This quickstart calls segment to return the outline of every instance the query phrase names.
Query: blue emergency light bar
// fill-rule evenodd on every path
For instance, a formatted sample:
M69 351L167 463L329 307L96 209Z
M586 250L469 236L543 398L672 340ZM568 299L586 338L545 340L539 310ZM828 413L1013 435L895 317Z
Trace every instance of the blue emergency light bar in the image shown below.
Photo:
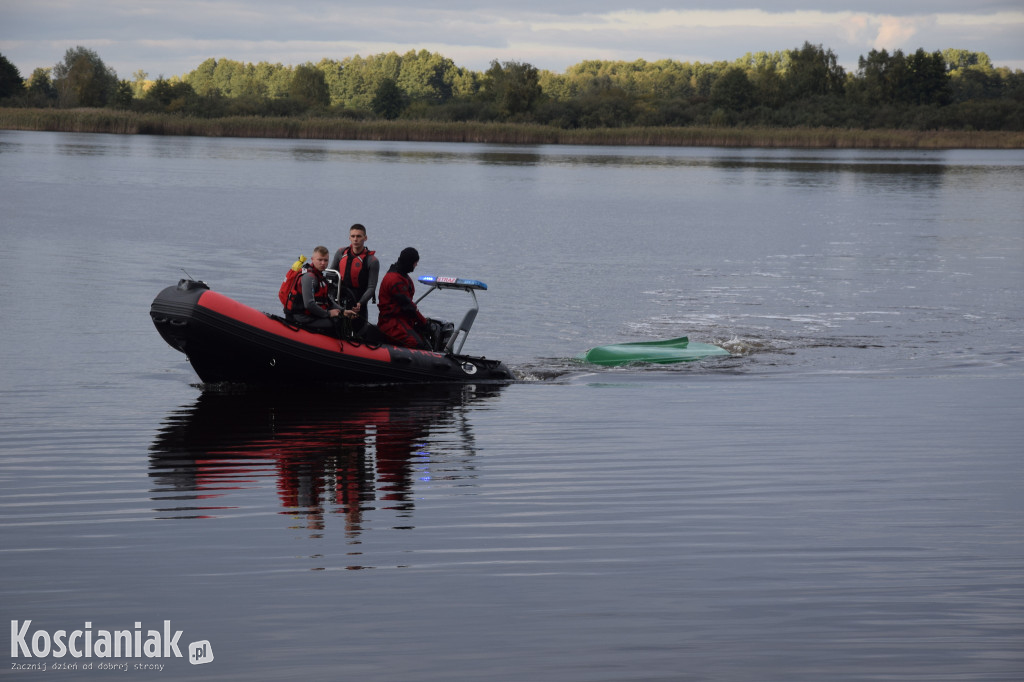
M477 280L443 276L423 275L418 278L419 282L427 286L445 289L449 289L472 290L470 289L485 290L488 288L486 284Z

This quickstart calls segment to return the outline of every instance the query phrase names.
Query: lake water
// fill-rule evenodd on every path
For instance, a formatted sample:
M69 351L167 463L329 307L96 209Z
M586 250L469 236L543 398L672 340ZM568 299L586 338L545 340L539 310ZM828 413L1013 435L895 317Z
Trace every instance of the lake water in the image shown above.
M17 625L4 675L38 680L111 675L101 664L127 665L126 679L235 680L305 678L375 681L1021 680L1024 676L1024 151L836 151L549 147L103 136L0 131L0 276L9 295L0 341L0 615ZM274 393L201 386L184 357L163 343L148 316L156 292L189 273L222 293L272 313L284 270L315 245L341 246L353 222L364 223L384 268L409 244L421 251L420 273L472 277L489 283L466 352L504 359L520 379L506 386L297 389ZM604 369L578 365L572 356L596 344L683 336L729 349L731 357L675 366ZM59 657L44 649L59 630L161 632L168 620L183 656ZM436 294L423 303L429 313L458 319L466 300ZM190 644L203 642L214 660L190 666Z

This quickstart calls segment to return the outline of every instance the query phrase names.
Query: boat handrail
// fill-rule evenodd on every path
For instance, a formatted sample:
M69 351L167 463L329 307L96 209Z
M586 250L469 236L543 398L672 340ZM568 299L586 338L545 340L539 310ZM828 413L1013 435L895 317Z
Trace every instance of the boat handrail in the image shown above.
M442 276L422 275L417 279L420 283L430 287L416 299L416 305L436 289L454 289L468 292L472 297L474 305L467 311L449 339L444 349L446 353L460 354L463 346L474 323L479 310L479 304L475 292L477 290L487 290L487 285L480 280Z
M328 283L328 292L333 300L337 301L340 295L341 273L336 270L328 268L323 271L324 276Z

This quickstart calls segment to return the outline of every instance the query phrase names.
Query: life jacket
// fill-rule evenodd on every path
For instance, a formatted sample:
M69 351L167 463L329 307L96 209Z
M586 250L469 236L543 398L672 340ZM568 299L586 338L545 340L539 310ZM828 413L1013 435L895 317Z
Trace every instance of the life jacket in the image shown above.
M315 277L314 292L314 297L318 305L324 309L328 309L329 294L328 283L321 272L308 263L301 266L300 271L288 270L285 283L291 280L291 287L288 291L283 302L285 314L305 313L305 307L302 294L301 285L302 276L309 272ZM284 283L281 288L284 290Z
M350 288L358 299L368 289L369 279L368 259L374 256L375 252L364 248L360 254L356 255L351 252L351 247L345 247L340 254L337 269L341 276L341 286ZM374 293L374 303L376 298Z

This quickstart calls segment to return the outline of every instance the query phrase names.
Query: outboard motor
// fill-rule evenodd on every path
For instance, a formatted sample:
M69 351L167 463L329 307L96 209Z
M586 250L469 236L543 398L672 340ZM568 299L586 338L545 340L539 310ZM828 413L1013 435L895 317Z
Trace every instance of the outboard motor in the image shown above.
M449 321L440 320L428 318L429 325L426 335L426 339L434 351L439 352L445 352L448 342L454 334L454 324Z

